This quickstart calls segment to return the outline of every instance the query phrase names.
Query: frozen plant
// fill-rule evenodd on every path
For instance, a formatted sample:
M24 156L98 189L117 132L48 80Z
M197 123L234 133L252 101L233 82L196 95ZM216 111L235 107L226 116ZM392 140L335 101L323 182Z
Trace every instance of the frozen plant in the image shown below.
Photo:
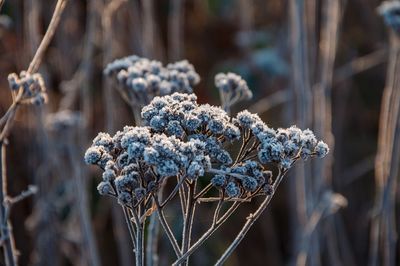
M38 105L44 104L47 100L47 95L46 90L42 76L38 73L32 74L28 73L25 71L21 71L20 75L13 73L9 74L8 79L9 86L13 94L17 96L22 104L27 103Z
M175 92L171 95L155 97L148 105L142 108L141 116L144 123L142 127L127 126L113 136L106 133L99 133L85 155L85 162L99 166L103 171L103 177L98 186L98 193L116 198L123 208L135 247L136 265L143 265L144 259L143 235L145 231L147 217L157 211L160 222L175 252L176 258L174 265L188 264L189 256L201 246L237 209L240 205L257 197L265 198L257 210L250 215L241 232L219 260L219 265L224 261L242 239L247 231L269 203L284 175L299 160L305 160L315 157L323 158L329 151L328 145L318 140L310 130L302 130L294 126L286 129L273 129L266 125L258 116L245 110L231 118L222 108L205 104L198 104L196 95ZM210 227L197 241L191 241L196 204L216 202L216 206ZM182 209L182 241L179 243L164 214L166 208L176 197L180 198ZM168 182L175 182L175 187L164 197L159 196L159 190ZM237 143L241 145L240 151L234 151Z
M229 113L231 106L238 102L243 100L247 100L251 99L253 95L247 84L245 80L242 79L239 75L232 73L220 73L215 76L215 84L219 91L221 100L222 108Z
M161 62L140 57L135 55L131 55L114 61L108 64L104 70L104 74L110 77L115 77L118 87L124 98L128 103L136 107L141 107L148 104L155 96L169 95L175 92L179 92L192 93L195 85L199 83L200 79L193 66L186 60L181 61L164 66Z

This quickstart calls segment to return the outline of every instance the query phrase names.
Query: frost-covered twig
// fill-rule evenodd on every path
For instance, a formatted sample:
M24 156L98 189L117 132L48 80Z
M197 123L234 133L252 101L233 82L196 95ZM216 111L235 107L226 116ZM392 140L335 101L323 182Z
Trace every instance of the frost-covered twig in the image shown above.
M30 73L35 73L38 69L40 65L43 58L44 54L54 35L62 15L64 9L68 1L69 0L58 0L51 20L47 30L34 56L28 68L27 72Z
M247 217L247 221L238 234L234 240L224 253L218 260L215 265L219 265L218 266L222 265L244 238L247 233L250 229L256 220L258 219L269 204L277 188L281 182L286 172L285 170L280 169L280 171L275 182L274 183L272 187L273 187L272 194L267 196L255 212L251 214Z

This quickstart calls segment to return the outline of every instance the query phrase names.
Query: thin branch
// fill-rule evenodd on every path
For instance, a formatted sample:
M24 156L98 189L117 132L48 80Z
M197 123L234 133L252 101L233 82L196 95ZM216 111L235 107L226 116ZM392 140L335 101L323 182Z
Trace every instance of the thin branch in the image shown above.
M171 193L169 195L162 203L161 205L160 203L160 207L163 208L176 194L179 190L179 189L184 181L185 181L185 176L182 176L179 180L178 182Z
M171 61L175 61L181 59L183 51L184 42L183 33L183 24L182 22L184 17L183 14L183 8L184 0L170 0L170 9L168 21L168 30L169 32L168 37L169 53L169 57Z
M198 249L215 231L217 231L220 226L225 223L228 218L232 215L239 206L241 202L240 202L235 201L231 206L224 214L221 218L218 219L215 223L213 222L209 229L190 247L190 249L171 265L176 266L182 263L188 257Z
M213 187L211 183L210 183L204 188L203 189L203 190L198 193L195 197L196 200L203 196Z
M6 204L5 200L8 194L7 189L7 181L6 158L6 147L4 141L0 141L1 148L0 157L0 173L1 177L0 184L0 212L1 224L0 222L1 230L1 235L4 242L3 250L5 259L6 266L16 266L16 255L17 253L14 246L13 241L13 234L7 216Z
M0 12L5 2L5 0L0 0Z
M138 223L136 229L136 257L135 255L136 262L136 266L143 266L144 264L144 223Z
M13 205L33 195L37 193L38 189L37 186L33 185L29 185L27 190L23 191L18 195L15 197L7 199L7 203L10 205Z
M166 233L173 248L175 253L178 257L180 256L181 252L176 239L172 232L172 231L167 222L165 218L165 216L159 202L158 198L153 194L153 198L155 202L157 209L160 222L163 228Z
M129 213L129 209L125 207L122 207L124 213L124 217L127 224L128 228L132 243L133 243L135 249L136 251L136 233L132 225L131 217L130 217Z
M182 238L182 242L181 253L185 253L189 248L190 244L192 227L193 225L193 221L195 209L196 202L195 197L195 191L197 182L193 181L189 186L187 201L186 209L185 214L185 218L183 224ZM188 259L183 263L188 266L189 259Z
M39 47L36 52L28 68L27 72L30 73L36 73L41 63L44 53L45 52L53 37L56 29L58 25L62 14L68 0L58 0L51 20L47 30L41 42Z
M251 214L247 217L247 221L241 230L238 234L235 239L219 259L215 265L217 266L221 266L232 253L244 238L247 233L250 229L256 220L258 219L269 204L275 193L277 188L281 182L286 172L285 171L281 173L280 172L273 186L273 190L272 195L267 196L256 211L252 214Z

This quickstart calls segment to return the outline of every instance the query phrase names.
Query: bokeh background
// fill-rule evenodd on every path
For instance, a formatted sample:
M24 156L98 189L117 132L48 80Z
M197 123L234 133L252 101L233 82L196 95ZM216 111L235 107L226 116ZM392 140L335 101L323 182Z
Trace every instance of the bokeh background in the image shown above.
M10 195L16 195L30 184L38 185L40 191L34 196L15 205L12 210L11 218L20 265L96 265L87 258L87 230L92 227L101 265L133 265L129 243L124 242L125 225L120 223L120 211L109 198L100 197L95 189L101 175L98 171L83 164L83 153L99 130L113 132L134 122L131 110L102 72L106 64L117 58L135 54L168 63L187 58L195 67L202 79L195 91L201 103L219 104L218 92L214 85L214 74L223 71L237 72L246 80L254 94L254 98L235 107L234 112L247 108L257 113L273 128L295 125L315 130L318 138L326 139L333 149L327 161L313 163L310 167L298 166L284 181L269 207L230 259L227 265L291 265L297 263L303 247L307 246L306 265L367 265L370 260L371 224L377 192L374 169L382 94L385 86L389 58L389 32L377 10L381 1L375 0L230 0L97 0L87 1L69 0L54 38L45 56L39 71L44 77L49 94L49 102L44 108L22 107L10 137L7 157ZM44 0L6 0L0 15L0 114L4 114L12 101L6 78L8 74L26 69L49 23L56 1ZM191 265L211 265L230 242L256 204L248 203L191 259ZM80 119L65 127L53 129L49 124L53 114L64 110L78 112ZM209 220L207 207L200 206L199 212L203 212L196 221L195 235L207 227ZM159 265L168 265L172 262L168 243L161 241ZM397 187L394 209L398 227L399 192ZM322 210L322 217L312 226L314 215ZM400 245L394 245L398 264L400 257ZM383 247L378 247L379 262L383 256Z

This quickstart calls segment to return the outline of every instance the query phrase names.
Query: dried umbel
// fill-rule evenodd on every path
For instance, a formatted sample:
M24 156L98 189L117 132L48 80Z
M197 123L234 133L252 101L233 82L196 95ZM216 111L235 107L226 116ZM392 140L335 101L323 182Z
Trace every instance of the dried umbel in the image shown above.
M265 169L265 165L272 163L283 169L288 169L299 159L306 160L313 156L324 157L329 151L328 146L323 142L317 140L312 131L308 130L303 131L294 126L287 129L281 129L275 130L267 126L256 114L252 114L246 110L241 112L234 118L229 117L223 109L206 104L202 105L197 104L195 95L176 93L170 96L157 97L147 106L142 109L142 118L153 131L176 137L184 141L199 140L204 143L205 151L211 160L213 168L223 174L219 174L219 188L228 188L227 194L235 196L244 195L249 191L253 191L268 184L269 178L264 177L270 175L270 171ZM246 145L239 151L234 162L233 155L229 152L230 146L242 139ZM225 181L221 182L224 176Z
M24 104L24 103L37 105L41 105L47 102L47 97L46 88L42 77L40 73L31 74L21 70L20 76L15 73L9 74L8 79L9 86L11 90L15 95L19 95L20 99L20 103Z
M189 78L194 70L184 61L163 68L160 63L132 56L112 63L106 68L105 73L110 75L115 74L122 85L134 95L134 101L144 104L149 101L141 110L142 127L127 126L113 136L106 133L99 133L85 155L85 162L99 166L103 171L103 177L98 186L99 194L115 197L123 208L135 247L138 266L143 263L143 236L146 225L146 218L156 210L162 226L176 254L175 265L180 265L233 214L239 205L260 196L265 198L243 228L251 226L250 221L255 221L266 207L286 172L299 160L306 160L312 157L324 157L330 150L324 142L317 140L311 130L302 130L294 126L286 129L280 128L276 130L266 125L258 116L245 110L232 117L226 112L235 102L248 98L251 94L244 80L232 73L220 74L216 77L216 83L226 104L223 108L204 104L198 104L196 95L177 92L163 96L155 95L168 94L173 90L163 91L159 88L152 90L149 80L164 72L163 81L173 83L171 72L185 73L186 85L175 88L188 92L199 78ZM217 202L210 228L195 242L191 242L191 229L195 213L195 206L202 202ZM164 210L178 195L182 206L182 244L179 244L164 215ZM159 191L174 179L175 187L163 197ZM229 208L221 208L228 204Z
M210 167L210 159L205 153L205 144L197 140L192 140L184 142L174 136L167 136L164 134L156 133L148 127L125 127L123 131L119 131L112 137L106 133L100 133L93 141L93 145L86 151L85 160L87 163L97 165L104 169L103 180L98 187L99 193L103 195L117 196L120 203L129 207L133 208L140 202L149 198L151 192L155 192L164 182L166 178L181 175L191 179L196 179L200 175L204 175L205 171Z
M387 26L391 27L398 34L400 34L400 1L396 0L391 0L393 1L385 1L379 6L378 11L380 15L382 15Z
M239 75L232 73L220 73L215 76L215 86L219 89L221 100L222 106L225 111L228 111L234 104L243 100L247 100L251 99L253 95L248 86L245 80L242 79Z
M234 200L250 200L255 197L264 195L271 196L276 188L275 182L299 159L306 160L314 156L323 157L330 151L326 144L317 140L310 130L301 130L296 127L275 130L267 126L258 116L247 111L242 111L233 118L220 108L206 104L199 105L194 94L175 93L169 96L156 97L142 109L142 117L145 127L126 127L112 136L106 133L99 133L85 155L85 162L99 166L103 171L103 179L98 186L98 193L115 197L122 206L129 209L137 227L144 226L143 219L152 212L154 199L159 213L168 202L173 199L178 190L184 190L188 185L195 193L198 179L204 179L201 183L207 182L210 184L195 196L191 199L186 197L183 204L195 204L192 200L207 201L207 194L213 187L219 196L220 204ZM158 191L172 176L177 182L176 187L163 203L158 202ZM241 149L237 152L231 152L235 142L241 142ZM279 168L279 176L273 176L272 167ZM180 256L180 250L175 252Z
M193 87L200 82L200 78L193 66L186 60L181 61L163 66L161 62L155 60L151 60L133 55L115 61L107 65L104 70L104 74L111 77L115 77L121 91L126 99L130 104L142 106L146 105L156 96L168 95L177 92L182 92L189 93L193 92Z

